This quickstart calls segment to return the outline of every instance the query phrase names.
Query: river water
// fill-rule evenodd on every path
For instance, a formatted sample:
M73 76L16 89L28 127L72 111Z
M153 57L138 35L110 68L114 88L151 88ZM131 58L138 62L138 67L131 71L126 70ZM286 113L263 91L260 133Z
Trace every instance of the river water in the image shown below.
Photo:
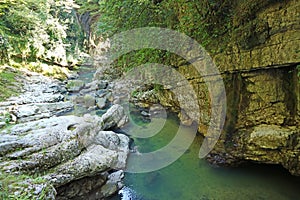
M117 194L109 200L295 200L300 199L300 177L291 176L288 171L279 166L269 165L248 164L237 168L214 167L210 165L203 159L198 158L199 149L202 142L202 136L196 136L192 144L189 148L178 160L166 167L157 171L139 174L131 173L125 173L124 183L125 187ZM134 141L133 145L137 147L139 152L150 152L159 149L169 143L176 134L180 123L176 115L168 112L168 116L163 127L155 136L148 138L139 138L131 137ZM146 131L151 132L153 128L160 126L163 119L158 116L152 118L150 122L141 117L140 112L133 109L130 123L121 131L129 135L133 134L137 135L142 132ZM81 69L79 79L89 83L92 79L93 75L95 69L89 67ZM188 138L194 132L191 128L185 127L183 131Z
M250 164L236 168L231 168L213 167L204 160L198 158L199 149L202 142L201 136L197 136L192 144L185 154L172 164L158 171L140 174L126 173L124 181L125 185L124 189L119 192L121 193L110 200L115 200L119 199L126 200L293 200L300 199L300 178L291 176L286 170L278 166ZM141 139L133 138L135 144L140 152L150 152L160 148L167 144L177 133L179 121L176 116L169 113L164 128L156 135L150 138ZM138 131L145 131L147 127L142 120L135 119L135 123L140 124L140 129L133 125L129 125L125 128L125 132L132 133ZM187 127L184 130L188 136L192 130ZM161 120L158 118L152 121L155 127L155 122Z

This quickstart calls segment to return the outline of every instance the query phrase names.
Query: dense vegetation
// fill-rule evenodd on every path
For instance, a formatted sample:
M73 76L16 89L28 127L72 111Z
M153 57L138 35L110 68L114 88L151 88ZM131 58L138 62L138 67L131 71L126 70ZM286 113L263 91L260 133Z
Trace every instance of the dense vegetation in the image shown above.
M228 43L232 41L236 42L240 47L245 49L250 48L256 45L257 41L253 40L253 34L259 22L253 21L257 12L272 3L283 1L284 0L192 0L188 1L184 0L131 0L127 1L119 0L91 0L87 1L83 0L75 0L81 6L79 13L90 13L92 20L92 32L105 37L109 37L116 33L135 28L151 26L169 28L184 33L196 40L212 54L223 52L228 49ZM133 52L120 58L115 65L121 68L130 69L132 66L147 62L155 62L168 64L172 64L177 58L165 52L149 49L144 49L137 52Z
M82 45L82 33L79 24L78 25L74 9L75 5L72 0L65 1L61 0L0 0L0 58L2 63L12 62L13 61L19 63L40 62L44 62L52 64L56 64L62 66L70 66L74 62L79 53L79 49Z
M236 40L242 48L250 48L249 41L252 37L251 32L255 32L256 23L251 21L259 10L271 3L279 2L283 0L161 0L68 0L0 0L0 62L4 63L13 60L19 62L41 62L52 63L62 66L69 66L75 63L79 55L79 50L83 47L84 35L82 28L88 36L95 33L96 37L109 37L116 33L135 28L152 26L168 28L182 32L196 40L213 54L225 51L229 41ZM129 69L134 63L156 62L170 64L175 55L170 55L166 52L148 49L132 53L119 59L118 65ZM89 15L89 20L82 21L81 28L78 22L81 17ZM240 31L241 27L245 29Z
M280 2L285 0L156 0L55 0L0 0L0 64L8 63L14 66L25 65L30 69L36 71L42 71L50 65L55 65L69 68L79 62L85 39L110 37L116 33L135 28L151 26L169 28L184 33L196 40L212 54L226 51L231 40L237 43L241 48L248 49L256 45L260 41L253 37L257 29L264 29L264 26L253 20L258 11L272 3ZM163 63L169 65L177 65L181 58L168 52L152 49L144 49L121 56L115 63L121 71L130 69L135 66L149 62ZM54 75L57 70L52 69L45 74Z
M16 84L15 78L18 74L17 72L11 71L3 71L0 67L0 92L1 90L0 97L0 102L9 97L13 95L17 94L17 92L20 86L17 82Z

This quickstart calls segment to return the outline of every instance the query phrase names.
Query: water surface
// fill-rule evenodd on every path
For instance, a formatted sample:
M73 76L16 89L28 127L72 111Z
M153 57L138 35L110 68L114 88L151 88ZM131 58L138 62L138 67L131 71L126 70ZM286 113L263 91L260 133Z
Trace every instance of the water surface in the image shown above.
M197 136L192 144L185 154L172 164L158 171L140 174L126 173L124 181L126 185L119 195L111 199L152 200L246 200L293 200L300 199L300 178L291 176L286 170L280 167L268 165L257 165L251 164L237 168L217 168L210 166L205 160L197 158L202 140L201 136ZM173 138L177 131L179 122L175 116L169 114L167 121L163 129L154 137L142 139L134 138L134 144L137 145L140 152L148 152L159 149L165 145ZM140 120L134 120L142 126L138 128L130 125L124 130L129 133L147 131L147 123L144 123ZM188 137L190 129L187 126L184 130ZM155 119L151 121L155 124L160 119Z

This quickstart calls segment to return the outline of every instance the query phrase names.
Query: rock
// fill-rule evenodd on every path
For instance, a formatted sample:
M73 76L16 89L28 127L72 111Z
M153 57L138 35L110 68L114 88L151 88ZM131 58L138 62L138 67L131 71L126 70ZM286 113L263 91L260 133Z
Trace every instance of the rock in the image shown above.
M299 130L295 127L282 127L274 125L261 125L256 127L249 133L244 133L242 139L243 142L239 142L239 148L237 149L243 148L243 155L244 159L258 161L271 164L280 164L289 170L292 174L300 176L300 164L298 160L300 156L300 134Z
M86 94L83 99L84 99L84 106L88 108L92 107L96 105L96 101L95 97L92 96L88 94Z
M100 98L101 98L107 95L108 91L104 89L101 89L96 91L96 96Z
M51 93L55 94L56 93L65 94L67 91L66 87L63 85L59 83L53 83L49 85L49 87L44 90L44 93Z
M126 200L124 199L138 199L142 198L138 196L134 190L126 186L124 186L119 192L119 194L122 198L122 199Z
M124 176L124 172L121 170L118 171L113 173L108 176L108 179L105 185L101 187L101 192L103 195L104 196L110 196L114 194L123 187L123 184L121 182Z
M6 123L4 122L0 122L0 129L6 126Z
M104 96L103 98L97 98L96 100L96 104L99 109L101 109L105 108L107 100Z
M14 189L14 197L16 197L24 199L29 199L27 198L34 199L42 199L53 200L57 199L55 197L57 193L55 189L51 184L44 182L45 181L41 179L37 179L29 178L19 183L15 183L16 185L10 187Z
M113 102L114 98L112 92L108 92L105 96L105 97L108 101Z
M108 131L101 131L95 136L94 141L95 142L93 143L98 144L106 148L111 150L115 150L119 152L117 161L115 164L115 169L122 169L126 167L126 162L127 156L129 152L129 148L128 146L129 142L129 138L126 136L122 134L115 134L114 132Z
M58 102L56 103L41 103L29 104L14 106L11 109L13 114L17 117L17 121L20 122L25 122L37 120L51 117L55 115L59 115L63 113L67 112L73 109L74 105L70 102Z
M118 105L114 105L100 118L102 118L104 125L103 129L106 130L113 128L119 128L123 126L127 123L129 119L128 118L125 114L125 112L122 106Z
M55 187L59 187L77 179L88 176L93 176L100 172L102 172L106 170L113 169L115 163L118 158L118 153L114 151L107 149L100 145L92 145L87 147L87 150L82 153L77 157L59 166L54 169L55 172L44 177L49 180Z
M87 196L93 196L96 197L92 199L102 199L105 197L97 192L99 194L90 194L95 192L92 192L95 191L100 191L102 186L104 185L106 181L109 174L105 172L98 175L91 177L85 177L67 184L61 187L58 187L57 190L58 195L56 197L57 200L61 200L78 198L83 199L88 199Z
M128 152L129 154L129 138L124 135L111 132L101 131L104 127L108 127L119 122L115 115L116 110L111 110L110 114L106 117L112 120L107 120L110 124L106 125L102 118L88 114L83 117L69 116L54 117L26 123L18 124L0 132L0 153L6 161L1 163L0 169L9 172L25 172L29 170L33 173L35 170L42 171L51 171L42 177L57 189L85 177L91 177L112 169L120 169L125 168ZM109 194L115 190L109 189L105 194ZM40 192L40 185L33 191ZM122 120L125 117L118 115ZM115 181L116 185L121 185ZM116 122L112 123L115 119Z
M83 96L76 96L71 99L75 104L79 104L79 105L84 107L86 108L90 108L95 106L96 104L96 98L93 96L89 94L87 94Z
M94 82L87 83L84 88L84 90L83 88L80 92L80 94L85 94L94 92L98 89L98 85L97 81L92 81Z
M79 92L83 87L84 89L85 84L84 81L78 80L69 80L66 86L68 91L73 92Z
M283 148L288 146L289 145L289 141L292 135L295 134L295 131L277 126L271 125L262 125L255 127L253 131L251 132L248 140L249 144L261 149L267 149L274 150Z
M282 127L277 125L268 125L264 124L255 127L252 129L245 129L235 133L239 137L233 139L231 144L228 148L230 147L230 151L226 150L226 148L222 147L219 150L218 144L215 148L213 152L212 151L208 157L208 160L213 163L219 165L219 164L223 165L232 166L242 163L246 161L252 161L265 163L272 164L279 164L287 169L294 175L300 176L300 165L298 160L300 156L300 137L299 129L295 126ZM225 143L224 141L220 141L219 144Z
M106 89L108 85L108 81L102 81L98 82L98 89Z
M150 117L150 113L146 112L147 111L143 111L142 110L141 115L145 117Z
M67 92L61 82L32 73L24 83L24 93L17 97L12 97L8 101L0 103L0 113L1 117L0 130L0 173L14 174L19 177L30 176L28 172L41 175L35 179L30 178L9 186L15 195L19 197L24 194L28 194L27 199L72 199L77 198L86 199L90 194L97 199L103 199L119 190L122 186L121 181L124 175L122 171L117 171L125 168L129 149L129 138L125 135L103 130L123 126L128 120L122 107L117 105L112 107L101 117L94 115L86 114L82 117L74 116L58 116L73 109L74 105L70 101L65 102L65 97L61 94ZM95 92L103 88L107 88L108 82L95 82L86 85L80 81L73 80L68 82L68 90L73 92L86 90L87 94L71 98L76 102L89 109L93 109L96 104ZM107 100L107 90L103 96L97 99L98 106L103 108ZM18 124L11 124L7 129L4 120L11 122L15 120Z

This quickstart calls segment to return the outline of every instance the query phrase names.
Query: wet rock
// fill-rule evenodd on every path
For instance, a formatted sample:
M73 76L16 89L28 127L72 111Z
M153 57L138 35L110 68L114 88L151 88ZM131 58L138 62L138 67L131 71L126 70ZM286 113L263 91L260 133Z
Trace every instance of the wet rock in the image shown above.
M119 195L121 196L121 199L140 199L143 197L139 197L134 190L126 186L125 186L119 191Z
M101 192L103 195L104 196L110 196L114 194L120 190L123 186L122 182L121 182L124 176L124 172L121 170L118 171L113 173L108 176L108 179L105 185L101 187Z

